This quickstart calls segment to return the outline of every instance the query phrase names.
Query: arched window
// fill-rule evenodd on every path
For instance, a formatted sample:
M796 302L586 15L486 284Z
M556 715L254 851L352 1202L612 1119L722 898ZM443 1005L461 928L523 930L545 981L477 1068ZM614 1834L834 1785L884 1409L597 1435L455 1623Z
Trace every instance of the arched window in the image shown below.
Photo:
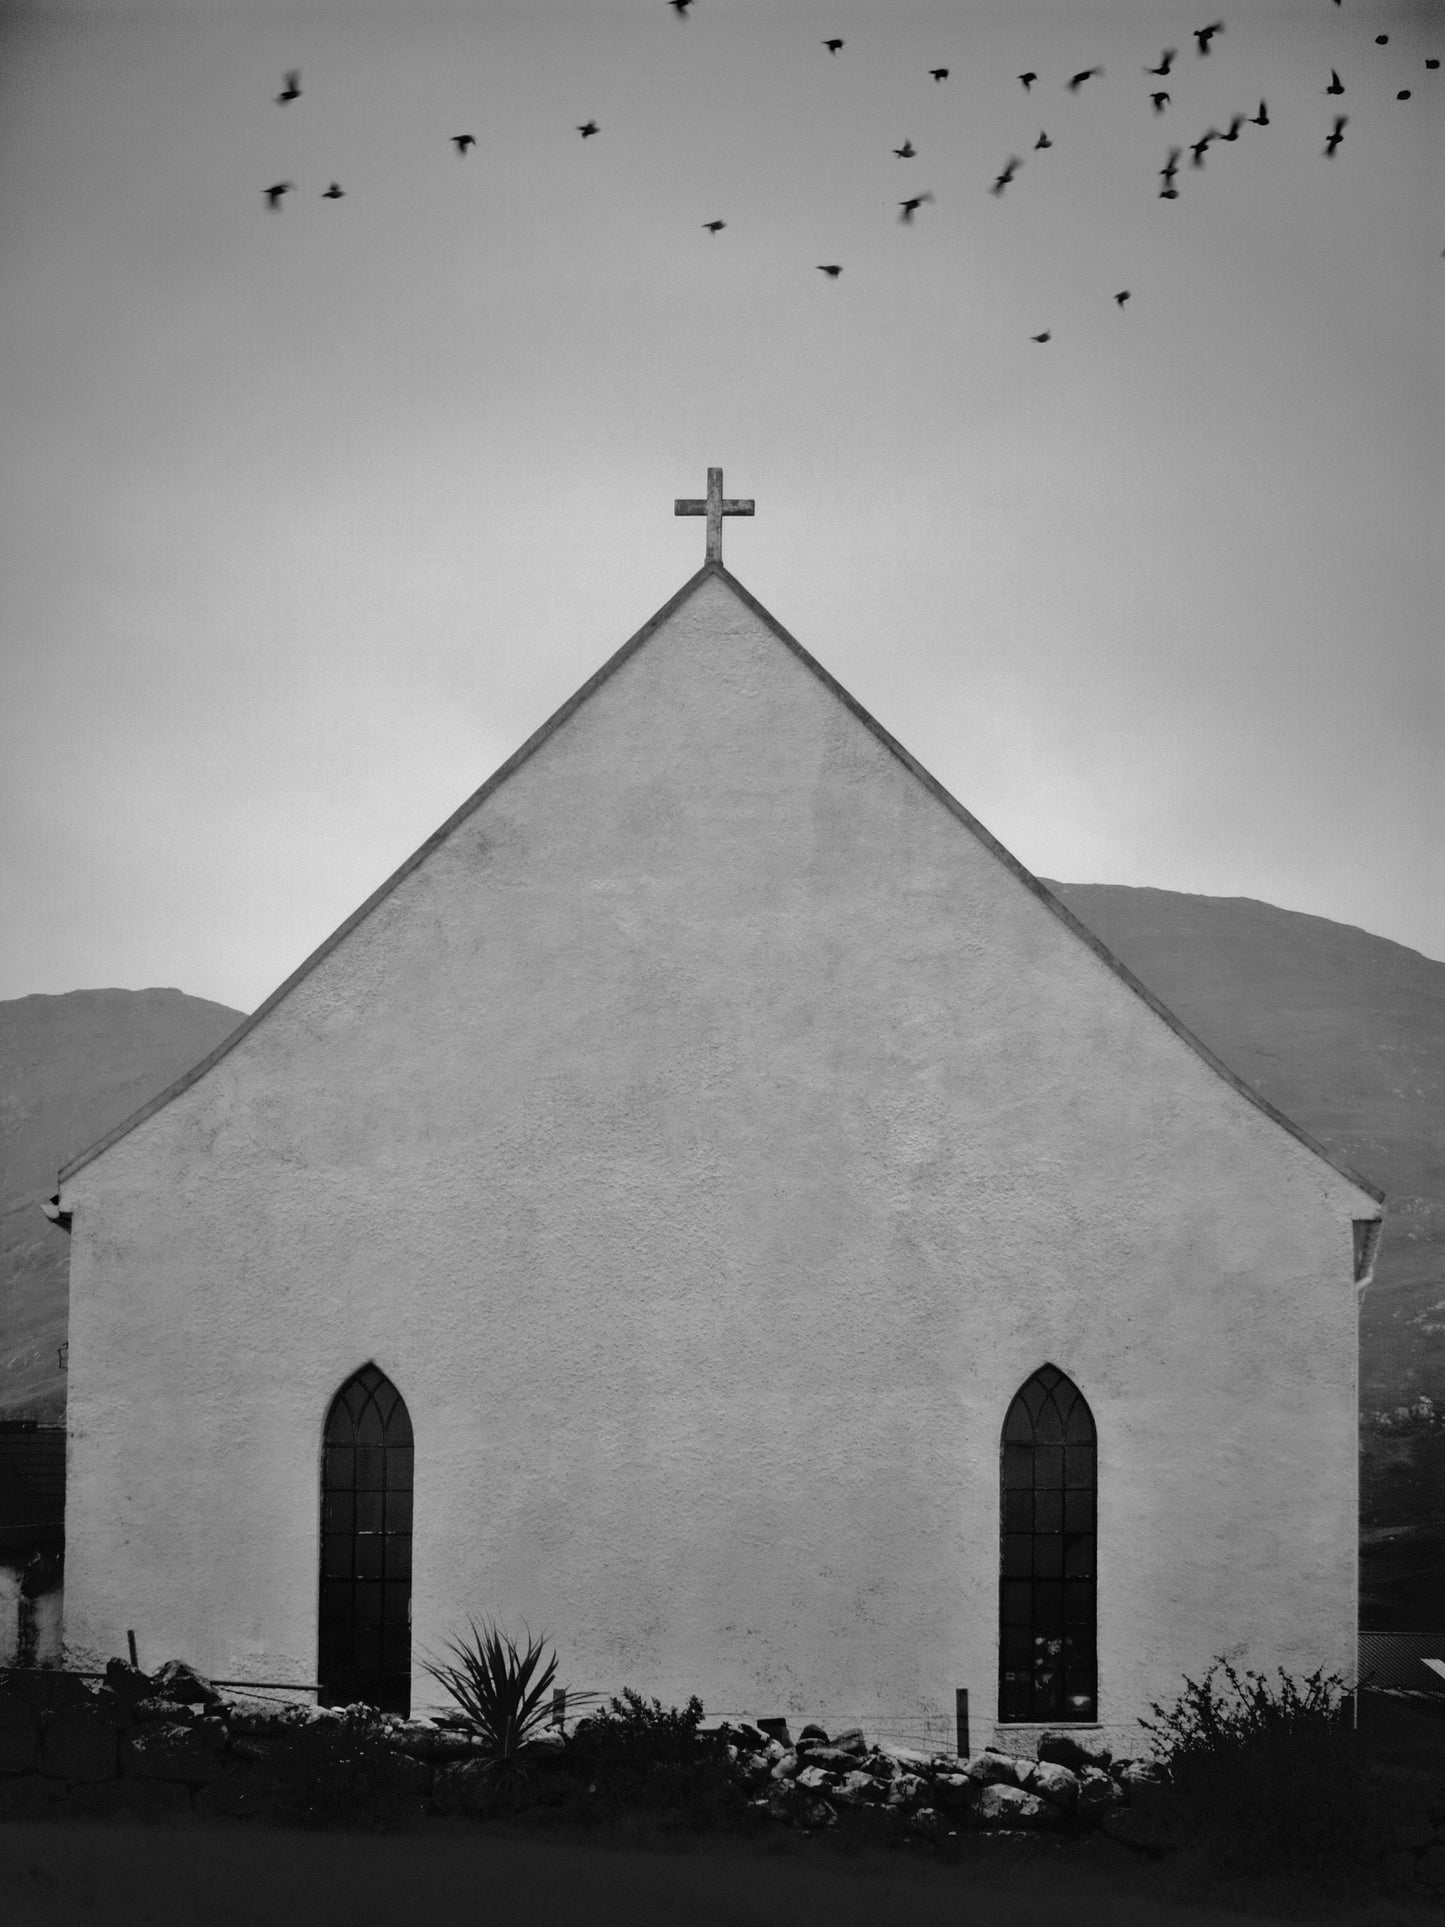
M1000 1721L1094 1721L1097 1717L1096 1611L1096 1431L1087 1403L1073 1381L1052 1365L1044 1365L1024 1384L1010 1405L1001 1436Z
M395 1387L374 1364L367 1364L340 1389L330 1407L324 1432L318 1677L324 1706L367 1702L382 1710L409 1715L411 1662L410 1618L413 1478L413 1433L406 1407Z

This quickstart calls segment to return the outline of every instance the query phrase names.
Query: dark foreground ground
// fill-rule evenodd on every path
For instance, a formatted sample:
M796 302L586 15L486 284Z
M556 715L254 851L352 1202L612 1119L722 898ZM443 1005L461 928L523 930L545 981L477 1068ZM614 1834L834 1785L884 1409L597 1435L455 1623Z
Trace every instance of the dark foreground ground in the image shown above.
M829 1838L775 1834L747 1842L711 1838L693 1846L623 1834L607 1842L529 1838L494 1828L432 1831L390 1837L250 1831L217 1823L171 1826L97 1823L10 1823L0 1828L0 1918L7 1927L53 1927L78 1922L157 1927L379 1927L412 1922L505 1923L505 1927L553 1927L554 1923L639 1927L905 1927L1021 1927L1028 1922L1068 1922L1070 1927L1238 1927L1241 1920L1331 1920L1343 1927L1426 1927L1441 1911L1381 1898L1343 1906L1307 1900L1283 1884L1219 1882L1186 1856L1150 1865L1111 1841L1058 1845L970 1841L955 1861L935 1858L932 1849L841 1853Z

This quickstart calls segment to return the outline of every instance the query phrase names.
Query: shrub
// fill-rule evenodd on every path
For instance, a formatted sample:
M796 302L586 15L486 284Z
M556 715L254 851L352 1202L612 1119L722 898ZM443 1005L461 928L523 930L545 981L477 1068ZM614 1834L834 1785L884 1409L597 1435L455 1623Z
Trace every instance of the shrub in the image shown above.
M1388 1846L1387 1821L1356 1744L1344 1681L1319 1669L1304 1680L1304 1691L1280 1669L1277 1693L1262 1674L1246 1671L1243 1681L1228 1660L1218 1657L1201 1683L1185 1678L1185 1691L1170 1712L1151 1702L1158 1721L1140 1720L1172 1776L1182 1814L1216 1862L1227 1870L1248 1873L1364 1870L1376 1864ZM1215 1673L1222 1669L1234 1693L1232 1703L1215 1687Z
M451 1642L449 1648L457 1664L423 1661L427 1671L445 1687L482 1741L484 1768L495 1806L510 1809L532 1778L527 1763L528 1746L551 1716L551 1692L557 1664L556 1653L534 1680L544 1643L528 1639L527 1653L521 1655L515 1642L489 1622L484 1636L472 1621L470 1641ZM568 1692L569 1703L588 1703L598 1695Z
M348 1708L343 1718L288 1728L267 1746L265 1763L256 1773L257 1791L277 1823L309 1829L353 1828L370 1831L392 1831L407 1825L417 1806L413 1763L398 1756L370 1708Z
M695 1694L684 1709L665 1710L656 1698L650 1703L630 1688L621 1697L577 1724L568 1745L569 1764L595 1789L593 1799L599 1811L648 1810L667 1814L671 1824L703 1831L746 1808L746 1795L733 1774L725 1740L719 1733L698 1734L704 1706Z

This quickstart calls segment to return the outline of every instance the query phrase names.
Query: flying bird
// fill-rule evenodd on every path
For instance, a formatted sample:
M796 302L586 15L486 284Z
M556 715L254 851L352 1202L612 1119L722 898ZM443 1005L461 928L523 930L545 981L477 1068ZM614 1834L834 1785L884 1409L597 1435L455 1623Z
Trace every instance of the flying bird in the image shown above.
M1376 44L1383 45L1388 44L1389 37L1388 34L1380 34L1375 37Z
M686 20L688 16L688 10L691 0L668 0L680 20Z
M1440 60L1436 57L1428 57L1425 61L1425 67L1430 70L1434 70L1440 68Z
M1023 85L1026 92L1030 91L1031 85L1038 77L1035 72L1030 71L1021 74L1017 76Z
M1411 90L1404 89L1397 92L1396 96L1397 100L1406 100L1411 98Z
M1038 138L1035 144L1035 150L1047 149L1052 147L1053 144L1046 132L1041 130Z
M1046 330L1039 334L1032 336L1030 339L1037 343L1047 343L1051 338L1051 331Z
M1114 298L1117 305L1122 309L1123 305L1131 298L1131 291L1127 289L1116 292Z
M344 191L337 182L333 181L320 198L336 199L344 198Z
M949 77L950 69L946 67L941 67L929 70L931 76L936 82L940 82Z
M931 202L934 198L931 191L926 191L918 196L907 199L899 203L902 210L900 220L906 224L911 224L915 212L919 206L926 202Z
M1172 184L1172 180L1167 184L1161 188L1159 197L1172 199L1179 198L1178 190Z
M901 147L892 150L897 157L904 158L910 158L915 157L916 153L910 139L906 139Z
M1212 129L1206 132L1198 142L1191 144L1192 165L1201 168L1204 164L1204 153L1211 141L1218 137L1218 130Z
M1161 57L1161 63L1157 68L1144 70L1146 74L1162 77L1168 77L1173 60L1176 56L1177 50L1171 49L1164 51Z
M468 148L476 145L475 137L469 134L464 134L451 137L459 155L464 158Z
M840 38L832 38L824 41L823 43L830 53L830 55L835 55L845 44L844 40Z
M1150 95L1156 114L1162 113L1166 104L1170 102L1172 96L1166 91L1158 91Z
M838 278L843 270L841 264L818 264L819 270L829 277L834 279Z
M726 224L723 220L713 220L701 225L709 232L714 235L725 228Z
M299 70L287 71L284 77L284 90L274 98L277 104L285 104L301 96L301 90L299 85L300 75Z
M1210 53L1209 41L1216 34L1224 30L1223 21L1214 23L1202 30L1193 30L1198 46L1199 55L1206 55Z
M996 179L989 191L995 195L1001 195L1004 189L1013 179L1018 167L1022 165L1022 160L1018 157L1011 157L1002 172Z
M1348 116L1338 116L1335 120L1333 129L1328 137L1324 153L1326 157L1333 157L1335 150L1342 141L1343 130L1347 123Z
M1177 146L1170 149L1165 165L1161 172L1162 177L1168 182L1172 181L1178 170L1178 164L1182 154L1182 148Z
M1266 102L1261 100L1258 114L1252 118L1251 124L1257 125L1262 127L1270 124L1268 115Z
M599 125L594 121L589 120L587 124L580 124L577 128L583 140L599 132Z
M1231 119L1228 131L1221 133L1219 138L1225 141L1233 142L1238 139L1241 128L1246 122L1246 117L1242 115L1235 115Z
M1066 84L1068 91L1076 91L1087 78L1103 75L1103 67L1094 67L1075 74Z
M263 190L268 202L268 207L273 211L279 211L282 196L287 192L293 190L294 184L289 182L281 182Z
M1345 91L1337 71L1332 69L1331 72L1332 76L1330 85L1324 90L1327 94L1340 95Z

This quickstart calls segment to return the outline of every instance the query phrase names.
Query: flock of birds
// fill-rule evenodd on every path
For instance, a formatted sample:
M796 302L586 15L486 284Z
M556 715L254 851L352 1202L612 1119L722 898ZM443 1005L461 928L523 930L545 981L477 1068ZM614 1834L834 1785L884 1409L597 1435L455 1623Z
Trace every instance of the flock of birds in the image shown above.
M1178 200L1176 181L1186 144L1193 168L1203 168L1208 149L1215 141L1233 143L1247 126L1269 127L1268 103L1261 98L1255 115L1234 114L1225 130L1211 125L1195 141L1170 147L1161 171L1160 199ZM1023 157L1011 156L987 191L1000 198L1024 164ZM1199 58L1210 56L1212 39L1226 30L1221 19L1192 32ZM930 189L899 201L901 223L911 225L919 208L935 199ZM1321 153L1331 160L1342 143L1349 116L1337 113ZM283 107L302 97L299 69L286 72L282 91L274 99ZM1088 80L1103 77L1103 67L1094 66L1075 72L1062 83L1066 91L1076 95ZM263 190L268 208L279 212L284 195L294 191L294 183L283 180ZM1166 48L1157 66L1143 70L1147 78L1168 79L1179 49ZM1148 94L1156 117L1164 113L1172 102L1170 91L1160 88ZM477 142L470 132L449 137L462 159ZM1322 92L1334 98L1346 92L1338 71L1331 69L1330 83ZM903 161L916 158L918 151L907 137L892 153ZM575 128L584 141L601 133L597 120L589 119ZM818 271L835 282L843 272L843 263L817 263ZM1037 71L1027 70L1015 76L1028 94L1040 79ZM835 58L847 45L842 37L828 37L820 43ZM667 0L680 20L687 20L693 0ZM714 219L700 224L714 238L728 226L726 220ZM950 68L942 66L926 70L936 85L949 80ZM320 197L333 200L344 198L345 191L334 179ZM1034 144L1034 152L1050 149L1054 143L1043 129ZM1132 295L1126 287L1112 297L1121 311ZM1029 337L1041 345L1053 339L1051 329ZM1425 58L1426 70L1439 70L1439 57ZM1411 88L1397 90L1397 100L1411 99ZM1388 45L1388 33L1376 34L1376 45Z

